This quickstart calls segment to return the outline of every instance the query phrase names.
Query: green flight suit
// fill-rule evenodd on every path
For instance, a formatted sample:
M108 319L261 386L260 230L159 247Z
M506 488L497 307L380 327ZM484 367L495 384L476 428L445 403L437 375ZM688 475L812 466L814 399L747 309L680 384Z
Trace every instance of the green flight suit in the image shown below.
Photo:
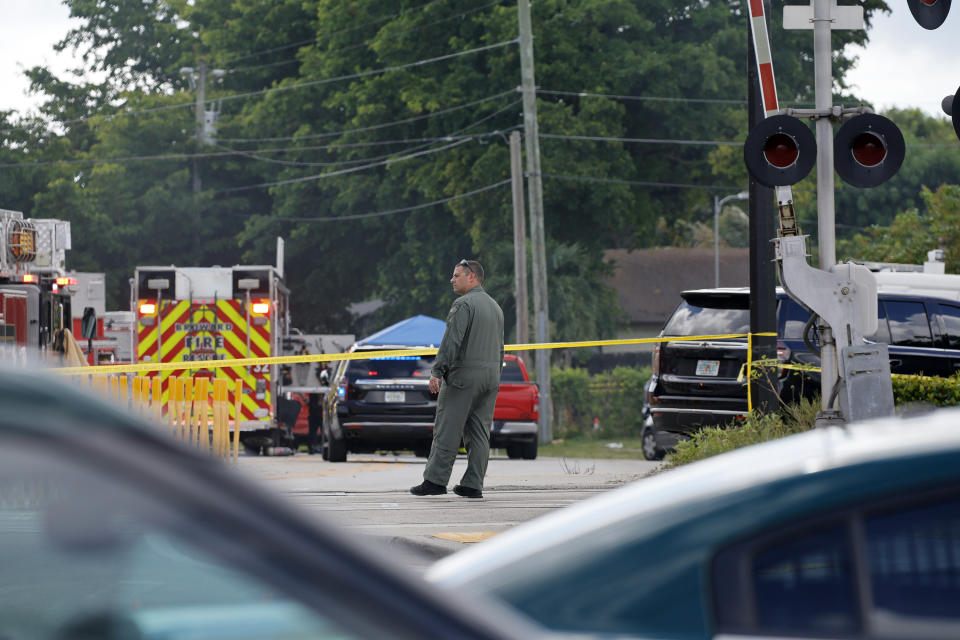
M467 452L468 464L460 485L482 491L489 455L489 440L503 359L503 313L498 304L478 285L455 300L448 315L446 329L432 371L433 376L441 379L432 446L423 476L425 480L444 486L448 483L462 439Z

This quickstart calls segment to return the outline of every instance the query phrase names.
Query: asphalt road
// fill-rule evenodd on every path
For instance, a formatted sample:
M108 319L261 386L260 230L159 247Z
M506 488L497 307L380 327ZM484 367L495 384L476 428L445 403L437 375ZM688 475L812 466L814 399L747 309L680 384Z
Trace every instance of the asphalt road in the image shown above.
M345 463L324 462L319 456L300 454L290 457L240 456L238 470L245 476L282 495L313 516L337 522L348 529L361 532L396 553L401 562L420 572L438 558L485 539L535 517L641 478L659 468L660 464L641 460L577 460L554 458L539 458L533 461L513 460L497 455L491 457L482 500L464 499L451 492L443 496L416 497L409 493L409 488L421 482L425 459L411 456L351 454ZM465 456L460 456L455 464L449 487L458 481L466 466Z

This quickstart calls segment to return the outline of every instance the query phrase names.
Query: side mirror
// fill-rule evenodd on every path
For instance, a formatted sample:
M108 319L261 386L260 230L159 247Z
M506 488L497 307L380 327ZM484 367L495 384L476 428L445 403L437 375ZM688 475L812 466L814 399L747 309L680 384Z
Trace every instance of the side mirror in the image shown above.
M86 307L84 310L81 325L81 336L85 339L94 339L97 335L97 320L94 308L90 307Z

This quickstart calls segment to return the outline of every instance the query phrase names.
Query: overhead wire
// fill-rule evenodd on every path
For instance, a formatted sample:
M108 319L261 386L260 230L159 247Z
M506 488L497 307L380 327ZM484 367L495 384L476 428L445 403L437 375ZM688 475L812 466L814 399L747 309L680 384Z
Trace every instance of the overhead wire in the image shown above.
M402 124L406 124L465 109L492 101L512 93L516 93L518 89L514 88L480 99L459 105L399 120L356 128L314 134L255 138L218 138L225 142L243 143L248 142L272 142L292 140L305 140L337 136L370 131L385 128Z
M264 188L323 179L396 163L447 150L468 142L470 139L462 139L439 148L424 150L402 156L354 167L313 175L242 186L223 189L216 191L217 194L238 192L258 188Z
M381 42L395 39L400 36L415 32L433 26L480 12L500 4L500 2L496 1L473 9L430 22L397 32L388 37L378 36L377 41ZM264 68L280 66L301 61L297 58L292 58L287 60L246 67L242 67L230 70L229 73L235 73L252 71ZM337 52L342 52L364 47L369 47L373 42L372 38L359 43L337 48ZM300 46L317 41L314 39L309 41L299 43L290 46ZM324 35L337 35L333 33Z
M271 220L295 222L337 222L385 216L408 212L426 208L472 196L504 186L511 183L512 179L507 179L491 184L460 194L426 203L382 211L360 214L353 214L342 216L312 217L275 217Z
M337 30L322 34L323 37L329 37L361 29L365 27L384 22L427 7L447 0L430 0L424 4L408 8L395 13L384 16L368 22ZM228 65L237 61L305 45L317 41L316 37L309 39L254 52L228 59L222 62L223 65Z

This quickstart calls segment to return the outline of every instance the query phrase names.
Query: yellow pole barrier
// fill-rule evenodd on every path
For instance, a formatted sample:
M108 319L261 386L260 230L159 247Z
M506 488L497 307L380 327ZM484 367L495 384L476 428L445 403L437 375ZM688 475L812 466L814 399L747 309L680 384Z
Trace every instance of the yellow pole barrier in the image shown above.
M162 403L162 384L160 376L154 376L150 378L151 398L151 406L154 419L158 425L162 423L163 418L162 413L163 408Z
M118 398L120 406L126 408L130 408L130 400L128 394L128 378L126 374L121 374L118 378Z
M142 415L142 398L141 394L142 390L142 378L139 376L134 376L132 380L131 394L132 398L131 407L137 415Z
M184 393L184 388L183 379L178 377L171 377L169 380L173 387L170 396L170 413L169 417L172 429L177 439L184 442L182 419L182 408Z
M242 379L237 379L235 383L234 404L234 416L233 449L233 460L235 464L238 462L238 457L240 442L240 425L242 417L241 411L242 407Z
M746 362L747 384L747 392L748 412L752 412L752 397L751 393L752 381L751 379L752 375L752 333L748 333L747 338L748 348Z
M115 376L108 376L108 390L107 399L111 401L119 400L117 385L118 387L118 378Z
M209 378L203 377L199 377L194 380L194 404L193 408L194 416L193 422L196 426L196 435L193 442L195 446L205 451L209 451L209 426L208 422L209 404Z
M227 397L228 399L227 382L224 378L218 378L214 380L214 403L213 407L214 415L214 455L219 458L225 458L228 452L227 428L228 414Z
M182 410L183 416L181 421L184 441L192 446L196 446L196 439L194 431L193 407L194 401L194 386L192 378L186 377L181 379L184 388Z
M140 393L138 397L140 413L141 416L146 416L148 409L150 398L150 386L149 378L142 376L138 376L140 383Z

